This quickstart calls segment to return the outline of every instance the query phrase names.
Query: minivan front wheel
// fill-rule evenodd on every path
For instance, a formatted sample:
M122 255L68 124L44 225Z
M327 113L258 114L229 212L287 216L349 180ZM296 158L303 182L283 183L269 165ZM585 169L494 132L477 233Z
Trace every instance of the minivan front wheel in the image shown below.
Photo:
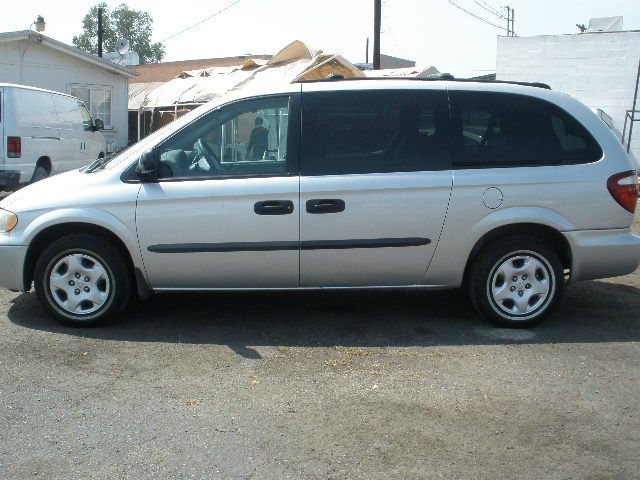
M485 318L502 327L529 327L540 323L556 306L562 294L564 283L563 269L557 255L553 249L538 239L527 237L514 237L500 242L481 253L472 268L469 281L469 292L474 306Z
M117 316L128 302L131 291L131 280L128 270L117 250L109 243L89 235L72 235L57 240L44 250L37 261L35 269L35 288L37 295L43 306L53 317L65 324L72 326L92 326L103 324Z

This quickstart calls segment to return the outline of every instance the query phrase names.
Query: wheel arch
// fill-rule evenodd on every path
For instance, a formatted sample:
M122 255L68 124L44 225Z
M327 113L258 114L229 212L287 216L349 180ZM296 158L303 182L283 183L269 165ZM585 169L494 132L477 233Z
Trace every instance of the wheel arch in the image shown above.
M52 163L50 157L47 155L41 155L36 162L35 166L34 167L34 171L38 166L42 166L47 170L48 174L51 174L52 170Z
M133 279L139 277L137 276L133 258L124 241L117 235L107 228L95 224L79 222L73 222L71 223L63 223L51 225L36 234L29 244L25 260L23 275L23 279L25 290L28 290L34 279L35 266L39 256L46 247L53 241L65 236L76 234L86 234L95 236L101 239L105 239L114 245L125 260L127 267Z
M516 223L497 227L484 234L476 243L473 247L468 257L463 277L463 285L467 285L470 270L474 262L482 251L494 240L514 236L526 236L536 238L547 243L555 250L564 270L571 270L573 260L570 245L568 241L562 233L556 229L547 225L536 223Z

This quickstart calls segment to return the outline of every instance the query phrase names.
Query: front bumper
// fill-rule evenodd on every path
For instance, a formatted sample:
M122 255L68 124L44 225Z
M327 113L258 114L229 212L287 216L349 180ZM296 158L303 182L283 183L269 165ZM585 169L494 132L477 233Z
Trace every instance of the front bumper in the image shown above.
M28 247L22 246L0 245L0 286L15 291L25 291L24 280L24 265Z
M570 245L572 254L571 281L578 281L619 276L631 273L640 265L640 236L632 233L630 229L616 229L614 230L595 230L563 232Z
M13 187L18 185L20 180L20 171L0 170L0 187Z

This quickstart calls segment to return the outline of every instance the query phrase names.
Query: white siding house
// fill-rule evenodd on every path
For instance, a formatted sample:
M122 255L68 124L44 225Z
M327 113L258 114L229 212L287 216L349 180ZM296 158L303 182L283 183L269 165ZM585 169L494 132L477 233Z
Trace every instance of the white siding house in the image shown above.
M97 57L33 31L20 31L17 32L0 33L0 82L22 84L75 95L83 100L94 117L103 120L105 127L103 133L107 141L107 148L109 152L117 147L126 146L128 139L128 80L136 74L128 69Z
M593 109L600 109L612 118L614 130L620 139L624 124L625 112L632 109L633 99L640 56L640 31L618 31L610 32L524 37L500 37L498 41L496 71L496 79L501 80L535 81L549 84L553 89L569 93ZM631 147L636 159L640 161L640 123L636 121Z

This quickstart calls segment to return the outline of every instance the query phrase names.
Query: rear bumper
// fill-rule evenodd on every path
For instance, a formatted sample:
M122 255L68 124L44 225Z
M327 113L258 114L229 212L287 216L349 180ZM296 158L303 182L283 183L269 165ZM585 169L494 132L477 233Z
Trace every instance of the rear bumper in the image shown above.
M0 187L12 187L18 185L20 180L20 175L21 175L20 171L4 170L0 170Z
M598 230L563 232L571 247L572 258L571 281L587 280L625 275L634 272L640 263L640 236L632 233L630 229L616 229L614 230Z
M0 286L15 291L24 291L24 265L28 247L26 246L18 246L0 245Z

